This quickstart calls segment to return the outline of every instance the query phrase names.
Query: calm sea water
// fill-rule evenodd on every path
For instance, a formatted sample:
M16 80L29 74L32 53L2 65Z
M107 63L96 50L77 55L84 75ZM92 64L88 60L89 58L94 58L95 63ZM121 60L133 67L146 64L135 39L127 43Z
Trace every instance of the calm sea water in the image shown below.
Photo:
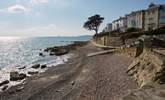
M69 44L73 42L71 41L84 41L89 40L92 38L89 36L84 36L82 37L43 37L29 38L11 37L0 37L0 68L18 66L18 67L30 64L41 63L47 64L49 63L56 62L60 60L60 57L52 56L40 57L38 53L43 51L40 49L44 49L47 47L55 46L59 46Z

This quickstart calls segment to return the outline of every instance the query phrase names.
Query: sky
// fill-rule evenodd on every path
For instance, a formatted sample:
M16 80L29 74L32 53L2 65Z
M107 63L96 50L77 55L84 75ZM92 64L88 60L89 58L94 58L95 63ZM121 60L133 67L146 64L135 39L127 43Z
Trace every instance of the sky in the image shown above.
M98 14L105 18L105 19L103 23L100 28L100 31L104 28L107 23L109 23L118 18L133 11L144 9L146 9L151 2L158 4L165 4L165 0L0 0L0 36L28 36L32 37L35 36L72 36L87 35L94 34L94 32L93 31L89 31L83 28L83 25L87 18L93 15Z

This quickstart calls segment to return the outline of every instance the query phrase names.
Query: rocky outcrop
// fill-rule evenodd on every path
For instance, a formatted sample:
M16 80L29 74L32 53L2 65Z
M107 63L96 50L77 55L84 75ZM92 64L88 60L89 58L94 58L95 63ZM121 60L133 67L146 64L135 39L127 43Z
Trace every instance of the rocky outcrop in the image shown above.
M29 76L30 75L34 75L40 73L37 71L28 71Z
M136 57L135 59L130 66L129 66L127 71L128 75L132 76L138 84L141 87L138 89L129 91L129 93L120 100L165 100L165 84L164 86L165 80L165 56L157 52L152 50L153 44L153 37L152 39L149 37L143 37L141 43L142 41L143 46L143 50L140 56Z
M142 86L149 82L151 82L164 83L165 81L165 57L160 54L156 52L148 51L143 53L133 61L133 62L128 68L128 69L127 73L135 79L140 86Z
M50 55L54 55L59 56L66 54L69 52L69 48L64 46L59 46L61 47L57 47L49 48L48 50L50 53Z
M10 81L15 81L22 80L26 78L26 74L21 73L20 75L18 72L10 72Z
M40 64L36 64L31 67L32 68L36 69L40 68Z
M47 67L46 65L41 65L41 69L43 69Z
M43 51L48 52L49 52L49 55L53 56L54 55L59 56L64 55L70 52L70 50L72 50L76 49L76 47L82 46L88 43L86 42L84 42L80 41L82 42L76 41L73 42L75 43L65 46L56 46L47 48Z
M47 48L43 51L48 52L50 53L48 54L52 56L53 55L54 55L58 56L63 55L69 52L69 48L65 46L58 46L60 47L58 47L56 46Z
M8 85L7 85L3 87L2 90L5 91L8 87Z
M152 48L152 41L151 43L152 38L150 37L144 37L140 39L144 42L142 44L143 46L143 50L140 56L137 57L128 68L127 73L135 79L139 85L140 86L142 86L149 82L164 83L165 81L165 75L164 77L165 73L165 56L162 55L157 52L153 51Z
M4 80L6 81L2 81L0 84L0 86L1 86L5 85L9 83L9 80Z

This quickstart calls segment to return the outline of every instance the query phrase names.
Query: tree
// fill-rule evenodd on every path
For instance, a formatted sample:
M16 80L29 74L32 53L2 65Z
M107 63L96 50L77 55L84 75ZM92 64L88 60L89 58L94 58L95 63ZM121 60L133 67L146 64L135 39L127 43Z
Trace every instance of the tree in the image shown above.
M85 22L83 27L86 28L86 29L92 31L90 30L94 30L96 34L98 34L98 30L100 26L104 19L104 18L97 14L96 15L89 17L87 21Z

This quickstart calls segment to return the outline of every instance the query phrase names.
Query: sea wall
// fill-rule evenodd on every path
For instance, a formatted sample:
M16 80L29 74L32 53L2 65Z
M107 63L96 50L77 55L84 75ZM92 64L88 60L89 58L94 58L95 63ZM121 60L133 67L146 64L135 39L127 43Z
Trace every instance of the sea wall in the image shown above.
M110 45L109 42L110 44L109 37L110 36L105 35L104 36L96 37L93 39L95 43L99 44L100 45L109 46Z
M132 47L130 48L119 48L117 51L117 53L121 54L125 54L132 57L136 57L137 55L137 48L136 47Z
M98 44L100 45L107 46L116 46L114 47L119 46L123 45L124 41L120 38L122 37L112 36L108 35L110 34L106 34L102 35L99 35L94 37L93 41Z

